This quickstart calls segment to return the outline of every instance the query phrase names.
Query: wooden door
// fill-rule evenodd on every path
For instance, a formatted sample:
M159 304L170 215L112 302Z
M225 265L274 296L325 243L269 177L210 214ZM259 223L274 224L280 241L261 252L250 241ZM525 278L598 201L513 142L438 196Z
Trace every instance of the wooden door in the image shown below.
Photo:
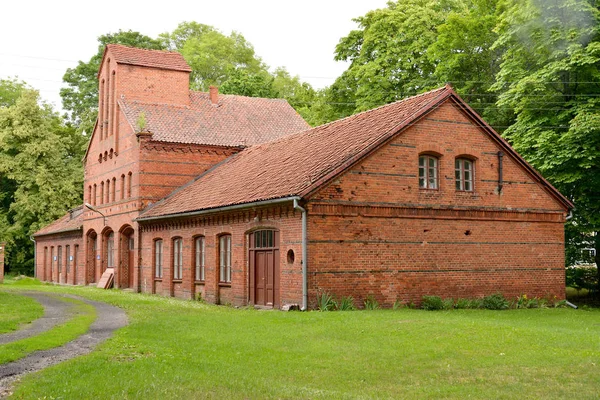
M279 232L270 230L257 231L250 235L249 259L250 261L250 302L256 305L272 307L279 307L279 301Z

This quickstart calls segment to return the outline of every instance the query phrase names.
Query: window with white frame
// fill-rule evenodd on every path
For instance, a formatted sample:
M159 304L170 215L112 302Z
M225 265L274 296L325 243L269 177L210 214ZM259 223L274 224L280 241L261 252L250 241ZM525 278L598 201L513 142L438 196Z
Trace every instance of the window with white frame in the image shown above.
M419 158L419 188L424 189L439 189L438 178L438 167L439 161L437 157L430 155L420 155Z
M155 278L163 278L163 240L159 239L154 241L154 262Z
M173 280L182 280L182 271L183 249L183 241L180 237L173 240Z
M195 280L200 281L205 281L205 237L196 237L195 240L195 248L194 252L195 264Z
M463 158L457 158L455 161L455 184L456 190L461 191L473 191L474 166L473 161Z
M219 256L220 264L220 282L225 283L231 283L231 235L224 235L219 238L219 242L220 258Z

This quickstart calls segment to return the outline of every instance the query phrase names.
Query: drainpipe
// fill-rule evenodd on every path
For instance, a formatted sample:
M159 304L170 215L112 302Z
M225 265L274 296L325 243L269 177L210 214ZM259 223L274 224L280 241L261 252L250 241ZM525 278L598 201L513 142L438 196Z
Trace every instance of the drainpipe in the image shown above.
M34 243L34 278L37 278L37 248L35 239L31 235L29 239Z
M298 203L298 199L294 198L293 201L293 207L301 212L302 216L302 304L301 311L307 311L308 296L307 273L307 262L308 264L307 255L307 213L305 209L301 207Z

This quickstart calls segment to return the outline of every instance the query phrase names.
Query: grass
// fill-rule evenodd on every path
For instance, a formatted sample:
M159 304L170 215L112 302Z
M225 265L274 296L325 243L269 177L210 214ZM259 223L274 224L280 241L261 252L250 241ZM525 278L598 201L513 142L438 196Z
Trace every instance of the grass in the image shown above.
M40 290L66 292L113 304L126 309L131 324L118 331L95 352L25 377L15 390L14 398L99 398L108 399L183 398L270 399L322 398L339 399L401 398L476 398L480 399L533 398L597 398L600 385L600 312L565 309L534 309L501 311L461 310L432 312L406 309L324 313L270 312L222 307L145 295L88 288L64 288L41 286Z
M0 292L0 322L0 334L11 332L23 325L29 323L43 315L44 311L42 306L33 299L28 297L10 293Z

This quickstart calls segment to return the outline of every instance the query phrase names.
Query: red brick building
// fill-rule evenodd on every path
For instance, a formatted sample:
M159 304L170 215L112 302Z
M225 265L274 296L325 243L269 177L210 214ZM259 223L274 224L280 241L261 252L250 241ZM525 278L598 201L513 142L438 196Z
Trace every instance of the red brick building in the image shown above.
M189 68L180 54L107 45L99 74L100 89L99 117L85 158L85 204L37 233L36 276L43 280L73 284L95 283L107 268L114 268L115 287L184 298L201 297L213 303L278 307L291 304L310 306L320 290L340 296L352 295L359 303L370 294L387 307L397 301L419 301L424 294L448 297L477 297L500 291L507 296L527 295L564 297L564 220L572 204L534 170L448 86L311 129L285 101L220 95L214 87L209 94L188 91Z

